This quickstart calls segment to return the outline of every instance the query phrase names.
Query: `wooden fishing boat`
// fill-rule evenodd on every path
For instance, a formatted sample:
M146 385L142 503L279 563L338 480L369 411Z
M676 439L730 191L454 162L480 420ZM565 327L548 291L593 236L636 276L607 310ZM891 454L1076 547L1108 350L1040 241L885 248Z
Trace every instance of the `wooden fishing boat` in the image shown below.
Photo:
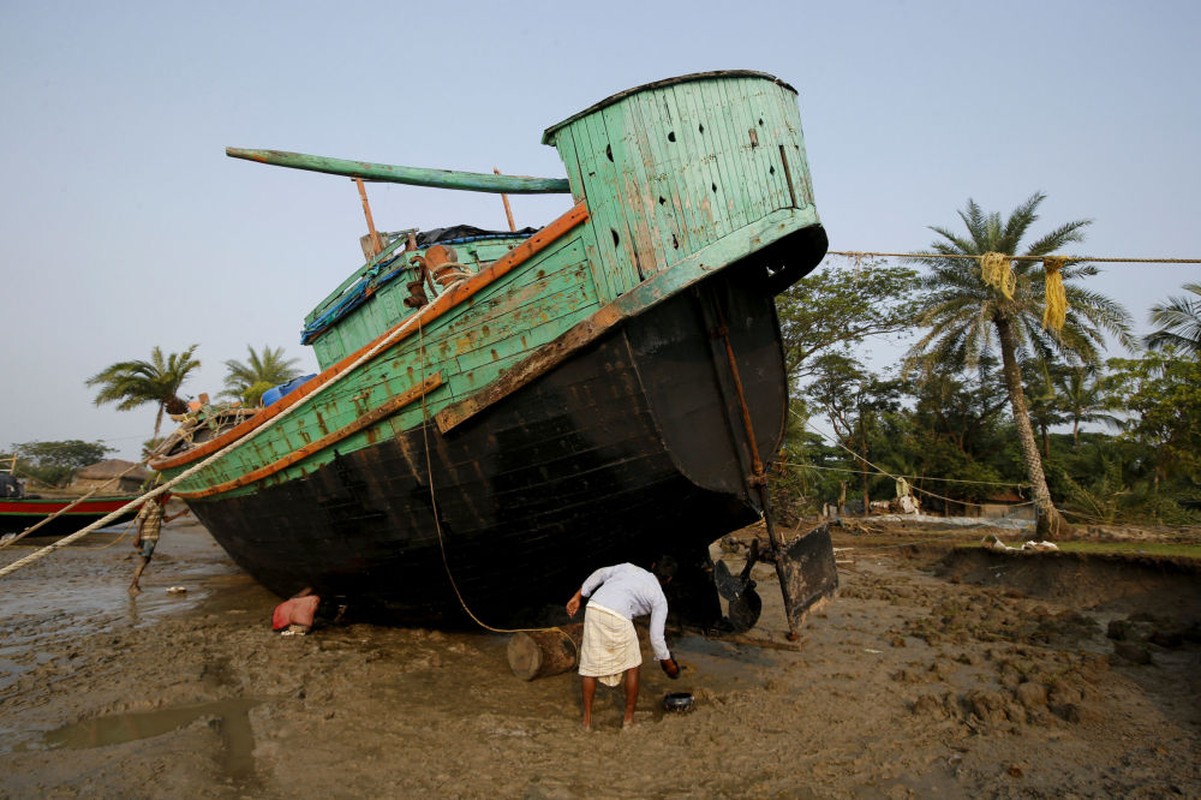
M451 625L470 616L490 624L511 623L532 607L561 603L597 565L674 555L681 564L672 608L703 624L721 616L707 548L716 538L759 519L768 503L764 477L786 428L787 382L773 297L816 266L828 245L815 208L794 88L767 74L739 71L696 74L653 83L617 94L546 130L542 141L557 148L567 170L566 180L427 170L269 151L228 150L235 157L364 179L499 193L569 192L573 202L565 214L533 233L442 231L387 241L306 318L304 339L315 351L322 372L251 416L207 408L170 437L151 463L237 562L280 596L308 587L386 612L398 621Z
M45 498L41 497L0 498L0 534L21 533L36 525L40 525L31 534L37 536L59 536L73 533L119 509L137 499L137 495L80 498L76 497ZM108 524L117 525L132 519L137 511L136 507L115 518Z

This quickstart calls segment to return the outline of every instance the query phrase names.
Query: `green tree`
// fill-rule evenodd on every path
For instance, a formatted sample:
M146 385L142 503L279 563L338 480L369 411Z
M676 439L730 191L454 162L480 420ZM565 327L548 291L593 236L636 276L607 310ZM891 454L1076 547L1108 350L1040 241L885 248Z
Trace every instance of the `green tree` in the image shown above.
M227 371L224 381L223 395L243 401L244 405L257 406L264 392L273 387L286 382L300 375L300 370L294 366L298 359L285 359L283 348L271 348L265 345L259 353L252 347L248 345L248 360L244 363L233 359L224 361Z
M1043 361L1036 361L1023 368L1023 373L1028 376L1027 393L1032 418L1042 436L1044 457L1051 456L1049 428L1071 422L1073 450L1078 450L1080 428L1083 423L1104 422L1117 428L1118 421L1109 411L1109 399L1103 387L1103 377L1097 366L1092 364L1067 365Z
M1201 284L1187 283L1182 288L1198 296L1196 298L1182 297L1169 297L1168 303L1152 305L1150 320L1158 329L1146 337L1145 342L1148 348L1157 349L1173 347L1182 352L1190 353L1194 357L1201 357Z
M66 441L32 442L12 445L12 453L0 456L0 461L10 462L15 455L19 471L45 484L53 486L66 484L78 469L98 462L115 449L100 442L85 442L81 440L64 440Z
M832 263L802 279L776 299L788 374L793 381L815 374L815 356L873 336L896 334L913 326L911 306L916 290L917 273L912 268L892 266L880 261L872 260L855 266Z
M1025 390L1031 419L1037 430L1042 443L1042 453L1044 458L1050 457L1050 427L1064 423L1066 419L1061 412L1057 398L1056 365L1043 361L1036 361L1021 368L1026 381Z
M1090 364L1099 362L1106 332L1125 344L1131 342L1129 314L1115 301L1073 283L1097 273L1096 266L1069 261L1060 271L1068 304L1063 330L1046 330L1040 325L1045 304L1045 283L1035 260L1011 260L1012 284L1003 288L986 283L977 259L945 258L939 256L983 256L989 253L1018 254L1022 241L1038 217L1037 210L1046 196L1037 192L1003 220L998 212L987 214L971 199L959 215L968 232L963 236L941 227L930 228L940 237L920 260L930 269L920 280L927 292L918 308L919 325L930 330L911 348L911 355L929 355L939 362L972 364L995 346L999 348L1004 379L1037 514L1037 535L1048 539L1067 527L1051 498L1029 413L1020 363L1028 358ZM1061 225L1027 246L1022 256L1049 256L1068 243L1080 242L1089 220L1078 220Z
M828 469L843 467L842 451L827 445L821 434L808 429L809 410L803 400L795 398L789 402L790 422L786 429L786 437L774 462L770 476L773 510L780 515L781 521L791 525L807 513L817 513L827 501L837 496L838 473Z
M918 381L912 386L911 393L915 400L911 414L916 425L933 437L947 442L959 452L973 459L994 447L993 437L1004 406L1004 389L995 359L983 357L972 371L956 364L931 364L921 370Z
M912 399L907 408L888 416L887 440L893 442L896 452L891 456L902 474L911 475L915 488L932 492L938 497L928 497L923 500L932 508L945 507L947 500L965 504L978 503L997 491L996 484L1004 482L1005 452L1002 416L1006 402L1004 388L996 360L984 356L973 371L961 365L932 364L918 372L918 380L908 384L907 390Z
M1055 385L1058 407L1064 418L1072 424L1073 449L1078 451L1080 444L1080 426L1085 423L1102 422L1114 427L1118 425L1118 419L1111 413L1105 387L1105 378L1096 365L1077 365L1056 371Z
M1163 520L1163 513L1164 487L1170 481L1178 481L1180 491L1193 491L1201 480L1201 360L1176 358L1175 352L1170 348L1161 353L1149 353L1141 359L1111 359L1108 363L1112 372L1109 388L1114 406L1125 409L1130 416L1123 422L1124 436L1142 445L1153 467L1153 492L1156 517Z
M194 344L181 353L171 353L165 357L159 346L154 347L149 361L138 360L118 362L110 366L85 381L88 387L100 387L94 402L97 406L110 402L115 403L118 410L131 410L147 403L154 403L157 407L154 430L155 438L159 435L163 413L180 414L187 412L187 404L179 395L180 388L192 372L201 367L201 362L193 356L198 345Z
M899 391L896 382L883 380L865 369L863 365L845 352L825 352L815 359L816 378L806 387L806 396L824 411L826 418L842 446L854 456L860 471L860 480L865 514L870 508L870 481L874 471L871 466L873 441L877 440L882 414L896 408Z

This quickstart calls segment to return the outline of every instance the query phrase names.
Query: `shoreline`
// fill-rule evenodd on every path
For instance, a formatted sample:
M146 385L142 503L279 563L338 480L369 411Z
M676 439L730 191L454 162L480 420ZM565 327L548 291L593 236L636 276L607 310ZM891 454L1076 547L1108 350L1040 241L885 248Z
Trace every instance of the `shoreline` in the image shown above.
M646 652L635 728L621 732L621 691L598 691L592 734L580 731L580 681L570 673L525 683L509 673L502 634L379 627L360 623L320 628L307 637L280 637L269 630L275 597L237 570L202 528L189 520L169 524L136 601L124 594L134 563L127 544L66 549L12 576L19 582L0 586L0 598L14 607L0 627L0 724L0 796L264 797L429 795L492 798L855 796L1201 795L1200 643L1184 640L1172 648L1144 642L1150 665L1122 657L1104 625L1131 620L1140 601L1183 596L1178 584L1149 585L1155 570L1130 563L1125 573L1095 573L1089 558L1032 559L999 565L981 547L951 561L943 549L914 546L905 535L840 534L842 594L810 619L795 650L669 634L669 644L686 669L680 682L667 681ZM783 642L783 615L772 569L758 565L753 574L765 607L755 636ZM696 704L687 714L665 714L660 701L668 691L692 691ZM40 588L63 602L36 610ZM184 597L165 593L173 584L189 587Z

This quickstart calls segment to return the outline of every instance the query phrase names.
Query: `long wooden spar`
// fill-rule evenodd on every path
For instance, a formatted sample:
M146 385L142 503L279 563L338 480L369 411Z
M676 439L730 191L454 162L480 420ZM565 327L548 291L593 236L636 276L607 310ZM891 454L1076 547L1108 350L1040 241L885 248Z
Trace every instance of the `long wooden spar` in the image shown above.
M283 151L248 149L226 147L227 156L271 165L346 176L363 180L492 193L525 194L563 194L571 192L567 178L543 178L412 167L341 159Z

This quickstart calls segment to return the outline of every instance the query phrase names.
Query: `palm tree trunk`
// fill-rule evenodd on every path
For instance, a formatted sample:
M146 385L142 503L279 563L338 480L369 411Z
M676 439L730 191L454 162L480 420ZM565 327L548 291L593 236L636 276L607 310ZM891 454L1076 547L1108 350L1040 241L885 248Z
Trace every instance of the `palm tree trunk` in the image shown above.
M1016 357L1016 340L1009 319L998 314L993 320L998 334L1002 358L1003 373L1011 403L1016 428L1032 491L1036 515L1036 536L1044 540L1070 533L1070 525L1062 518L1052 501L1046 479L1022 384L1021 370Z

